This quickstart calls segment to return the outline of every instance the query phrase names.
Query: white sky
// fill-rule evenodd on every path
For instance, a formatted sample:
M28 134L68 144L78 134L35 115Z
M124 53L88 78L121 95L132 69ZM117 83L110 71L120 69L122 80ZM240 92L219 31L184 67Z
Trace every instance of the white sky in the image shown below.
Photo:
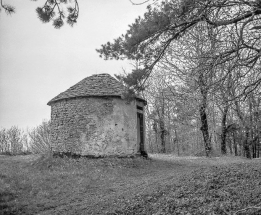
M77 23L73 28L65 24L62 28L58 30L53 27L51 23L43 24L37 17L35 10L38 6L42 6L46 0L31 1L29 0L4 0L5 3L15 6L17 12L11 16L6 14L3 10L0 13L0 128L8 128L15 124L24 129L28 127L30 128L40 124L43 119L50 119L51 108L47 106L47 102L60 93L64 91L84 78L93 74L102 73L118 74L122 72L122 68L131 69L129 62L117 61L106 61L100 58L98 53L95 50L108 41L111 41L127 31L128 27L138 16L143 14L146 10L146 5L134 6L127 0L78 0L80 7L80 15ZM142 0L133 1L139 4Z

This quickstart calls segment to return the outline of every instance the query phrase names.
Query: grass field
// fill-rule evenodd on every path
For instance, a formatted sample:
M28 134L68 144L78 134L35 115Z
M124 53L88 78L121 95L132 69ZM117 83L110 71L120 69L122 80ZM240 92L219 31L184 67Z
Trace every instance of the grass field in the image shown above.
M261 214L261 160L257 159L252 161L241 158L226 157L216 158L178 157L167 155L152 155L150 160L139 158L114 158L92 159L82 158L78 159L60 158L54 158L47 156L26 155L28 156L0 156L0 214L124 214L233 214Z

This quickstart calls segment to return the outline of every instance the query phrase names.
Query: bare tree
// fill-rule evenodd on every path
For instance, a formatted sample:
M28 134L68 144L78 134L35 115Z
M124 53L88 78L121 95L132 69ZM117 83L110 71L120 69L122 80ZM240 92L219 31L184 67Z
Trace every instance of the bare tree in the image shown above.
M28 133L30 140L29 138L29 143L31 151L34 153L43 153L50 152L51 150L50 131L50 121L43 121L42 124L34 128L30 131Z
M3 129L0 130L0 148L2 153L10 151L9 150L9 138L7 132L7 130L3 128Z
M0 144L2 153L7 153L13 155L21 154L23 152L24 148L24 143L26 140L26 134L20 129L16 126L13 126L9 129L1 129L0 132Z

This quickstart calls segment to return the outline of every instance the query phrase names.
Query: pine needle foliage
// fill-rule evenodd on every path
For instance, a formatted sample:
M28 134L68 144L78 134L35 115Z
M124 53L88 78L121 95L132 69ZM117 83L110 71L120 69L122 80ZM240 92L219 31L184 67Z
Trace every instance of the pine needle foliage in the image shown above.
M53 26L58 29L63 26L64 23L62 17L61 16L59 17L54 20L53 21Z
M36 10L37 14L38 14L38 18L44 23L46 23L50 21L55 15L55 13L50 6L47 5L42 8L38 7Z
M0 3L1 4L0 8L0 12L1 12L1 8L3 8L8 15L10 15L14 13L15 13L15 8L12 6L8 4L3 3L3 0L1 0Z
M74 26L74 25L77 21L79 14L79 7L78 0L74 0L70 1L66 0L46 0L43 6L41 7L37 7L36 10L37 15L40 20L44 23L48 23L52 20L54 28L59 29L64 25L64 19L70 26ZM10 15L10 14L15 13L15 9L13 6L3 3L3 0L0 0L0 13L2 8L3 9L4 9L6 13ZM64 11L64 7L66 7L67 8L66 13ZM34 1L38 1L36 0L31 0Z
M54 28L59 29L64 25L64 21L66 18L66 22L71 26L73 26L77 21L79 14L79 6L77 0L72 1L74 2L73 6L71 5L71 1L63 0L47 0L44 5L43 7L38 7L36 10L39 19L44 23L46 23L52 21L53 23ZM66 4L70 4L67 7L67 13L65 13L62 6L68 5Z
M123 94L123 98L129 101L130 101L136 98L136 95L139 95L139 93L145 90L143 83L146 78L146 75L144 71L145 70L135 69L132 73L128 74L115 75L115 76L122 84L126 86L126 90Z

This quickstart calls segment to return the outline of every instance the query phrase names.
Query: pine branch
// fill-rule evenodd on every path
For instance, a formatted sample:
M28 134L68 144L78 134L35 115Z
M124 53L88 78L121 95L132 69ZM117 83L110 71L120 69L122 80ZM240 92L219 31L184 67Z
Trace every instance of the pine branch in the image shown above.
M72 26L76 23L79 16L79 7L78 0L74 0L74 8L72 7L68 7L67 10L69 14L66 16L65 12L62 9L62 4L66 4L69 2L66 0L46 0L46 1L43 7L38 7L36 10L38 17L41 21L45 23L49 22L53 19L53 26L57 29L61 28L64 24L64 20L65 18L67 19L67 23ZM57 16L54 15L56 15L55 11L57 12Z
M1 0L0 3L1 5L0 10L0 12L2 7L8 15L12 15L10 14L15 13L15 8L13 6L9 5L3 3L3 0Z

